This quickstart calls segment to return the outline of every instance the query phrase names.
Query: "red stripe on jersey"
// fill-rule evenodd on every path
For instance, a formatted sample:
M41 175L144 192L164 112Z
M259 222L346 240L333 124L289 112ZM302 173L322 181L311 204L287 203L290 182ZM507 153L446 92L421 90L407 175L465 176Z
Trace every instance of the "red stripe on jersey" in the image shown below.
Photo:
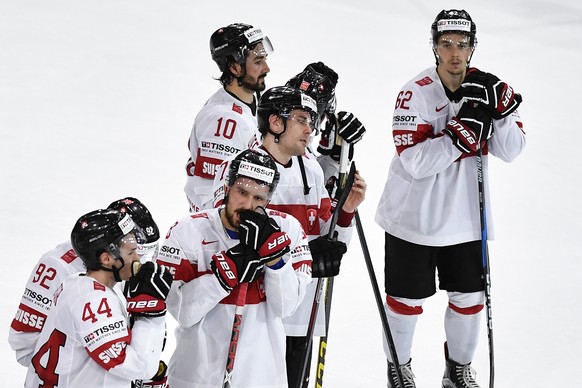
M260 274L260 277L248 285L247 293L246 297L245 304L258 304L262 302L266 301L266 297L263 284L264 276ZM239 285L237 285L231 292L228 296L221 300L220 303L223 304L236 305L237 301Z
M169 268L170 272L173 274L174 280L180 280L186 282L188 282L201 276L212 272L210 270L205 272L199 272L198 269L197 264L190 263L188 260L182 259L179 265L175 265L174 263L167 262L162 259L158 256L157 263L163 265Z
M44 324L46 319L46 315L27 306L21 303L17 311L16 315L11 324L11 328L19 332L40 332Z
M429 124L419 124L414 131L410 130L393 130L393 137L397 152L399 155L406 149L424 141L427 139L436 137L433 132L433 127Z
M104 369L108 371L112 368L121 364L125 361L126 353L126 348L131 339L128 335L123 337L117 338L97 348L93 351L89 351L89 349L85 348L89 356L99 365Z
M271 209L290 214L296 218L300 222L302 227L307 234L308 235L313 235L317 236L321 235L319 222L320 218L324 223L331 218L331 202L329 197L322 198L318 209L312 205L300 204L269 204L269 209Z
M484 305L482 304L464 308L457 306L449 302L449 308L458 313L464 315L471 315L479 313L484 307Z
M198 150L197 158L195 164L194 171L194 175L202 178L213 179L216 171L216 167L222 163L222 159L212 158L201 155L200 150Z
M296 270L302 266L303 265L307 265L311 267L312 263L312 261L310 260L304 260L300 261L292 263L294 270Z
M406 315L420 315L423 311L422 306L410 306L400 302L389 296L387 296L386 301L390 309L399 314Z
M64 261L68 264L69 264L73 261L78 257L74 250L72 249L71 249L65 253L61 258Z

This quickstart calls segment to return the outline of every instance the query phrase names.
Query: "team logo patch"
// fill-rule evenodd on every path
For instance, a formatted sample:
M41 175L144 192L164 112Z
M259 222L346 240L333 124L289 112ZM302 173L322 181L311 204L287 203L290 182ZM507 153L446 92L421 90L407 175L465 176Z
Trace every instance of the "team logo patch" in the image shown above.
M238 113L242 115L243 111L241 106L240 106L235 103L233 103L232 109L233 111Z
M418 80L414 82L420 86L425 86L430 84L433 83L433 80L428 76L425 77L419 80Z
M310 232L313 231L317 221L317 211L314 209L307 209L307 223L308 229Z
M62 257L60 258L68 264L69 264L77 258L77 256L73 249L69 249L64 255L60 256Z

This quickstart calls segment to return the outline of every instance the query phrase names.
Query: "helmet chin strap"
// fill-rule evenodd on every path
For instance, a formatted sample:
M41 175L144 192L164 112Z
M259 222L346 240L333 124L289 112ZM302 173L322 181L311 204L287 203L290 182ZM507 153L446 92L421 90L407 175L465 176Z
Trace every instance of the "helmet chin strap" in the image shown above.
M275 144L276 143L279 143L280 136L284 134L286 131L286 120L282 118L283 122L283 131L280 133L276 133L272 131L270 127L269 126L268 133L269 133L273 135Z
M117 260L121 261L122 265L120 268L115 268L117 267L112 266L112 268L108 268L101 265L100 268L101 269L108 272L112 272L115 280L118 282L122 282L119 271L124 268L125 264L123 258L119 257L115 257L115 260Z

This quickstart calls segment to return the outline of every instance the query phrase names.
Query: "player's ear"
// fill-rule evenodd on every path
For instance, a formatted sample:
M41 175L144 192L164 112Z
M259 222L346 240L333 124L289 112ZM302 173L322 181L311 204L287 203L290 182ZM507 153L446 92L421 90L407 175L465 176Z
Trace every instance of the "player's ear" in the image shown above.
M273 114L269 116L269 126L272 132L279 134L283 132L284 130L284 122L282 117L278 115L274 114Z
M114 261L114 256L107 252L102 252L99 256L99 261L103 266L108 267L112 266L112 262Z
M229 69L231 73L235 78L243 76L243 69L241 65L235 62L234 62L229 65Z

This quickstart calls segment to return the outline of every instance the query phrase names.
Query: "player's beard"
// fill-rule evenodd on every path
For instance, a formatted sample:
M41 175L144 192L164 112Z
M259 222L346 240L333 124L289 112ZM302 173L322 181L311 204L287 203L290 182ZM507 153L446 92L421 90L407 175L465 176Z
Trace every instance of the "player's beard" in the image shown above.
M266 87L265 80L266 74L261 74L260 76L255 79L250 77L246 75L240 80L241 86L242 86L247 89L257 92L264 91Z
M235 220L235 215L238 214L237 209L232 209L229 205L229 200L228 195L225 196L224 205L224 209L223 209L226 222L229 225L225 225L226 228L234 231L238 230L238 227L240 223L240 215L239 217L239 221ZM238 210L242 210L243 209L238 209Z

